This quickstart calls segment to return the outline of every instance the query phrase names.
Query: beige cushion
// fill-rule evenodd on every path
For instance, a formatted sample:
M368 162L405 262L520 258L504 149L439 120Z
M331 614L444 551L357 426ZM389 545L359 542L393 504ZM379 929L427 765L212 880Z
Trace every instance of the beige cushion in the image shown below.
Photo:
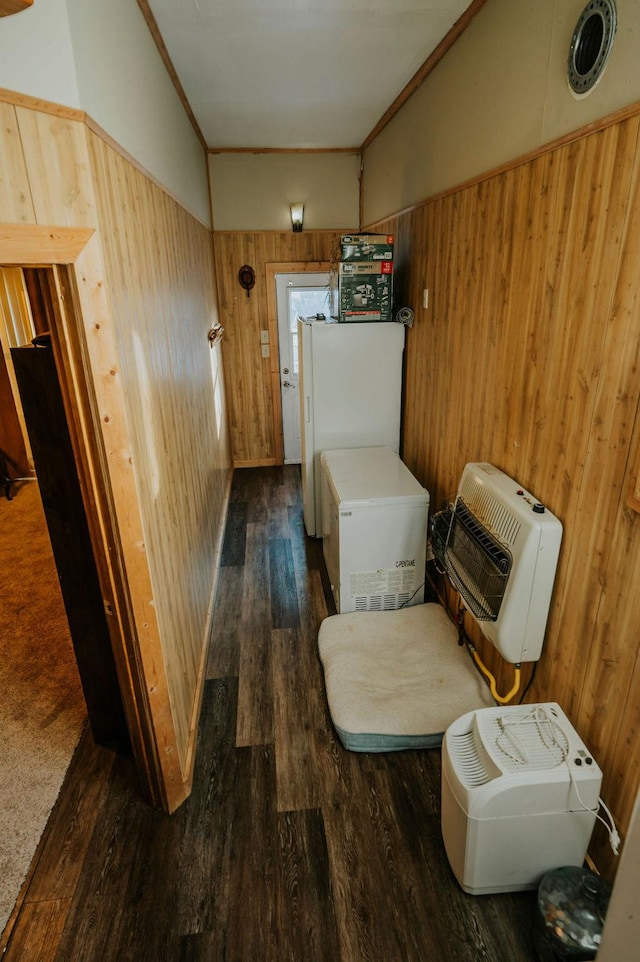
M386 751L439 745L446 727L466 712L496 705L485 682L474 665L466 648L459 646L457 630L439 604L423 604L392 611L376 612L356 612L331 616L322 622L319 633L319 653L324 668L326 691L332 720L345 747L355 751Z

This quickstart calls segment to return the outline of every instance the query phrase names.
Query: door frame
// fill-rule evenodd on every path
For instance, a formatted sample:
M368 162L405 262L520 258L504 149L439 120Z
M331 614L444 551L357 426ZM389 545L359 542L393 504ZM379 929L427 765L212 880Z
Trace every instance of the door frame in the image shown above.
M278 330L276 287L275 275L283 273L291 274L318 273L326 273L330 271L331 267L329 262L299 262L269 262L265 264L268 317L268 325L270 348L270 385L272 402L273 424L273 434L275 442L275 462L280 465L284 464L284 440L282 418L282 409L280 389L280 360Z
M1 224L0 229L0 266L50 267L50 292L53 309L52 344L104 603L115 662L141 791L149 804L172 812L189 793L190 784L185 782L174 750L161 752L158 742L169 733L159 727L151 695L167 695L159 669L147 685L144 659L129 587L127 550L120 537L115 503L124 486L133 483L132 476L119 483L121 491L114 491L109 463L120 461L128 446L117 425L124 424L114 347L108 326L100 323L109 314L98 241L94 228L45 227L22 224ZM93 375L90 349L103 351L103 361L111 377L100 386ZM87 343L85 320L90 317L99 348ZM134 531L138 523L132 511L127 520ZM105 437L111 425L115 433L106 444Z

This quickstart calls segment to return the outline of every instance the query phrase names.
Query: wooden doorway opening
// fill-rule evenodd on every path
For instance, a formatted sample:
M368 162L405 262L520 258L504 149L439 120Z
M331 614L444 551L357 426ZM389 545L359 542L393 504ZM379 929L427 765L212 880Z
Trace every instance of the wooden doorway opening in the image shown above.
M276 463L284 464L284 448L283 415L281 389L281 363L279 346L276 351L274 346L279 345L278 313L276 279L278 274L296 274L303 275L307 273L326 274L330 269L330 263L324 262L273 262L265 264L267 293L269 341L272 347L271 354L271 390Z
M87 342L87 326L82 312L91 311L91 327L97 331L101 316L108 316L99 248L93 229L4 224L0 233L0 266L44 269L51 310L51 341L88 527L132 752L143 796L154 807L172 811L184 797L185 787L167 774L171 766L161 754L156 735L149 688L146 684L126 570L109 470L109 453L105 449Z
M26 299L35 334L29 343L12 346L10 350L14 377L18 387L28 446L31 450L38 484L93 737L97 744L122 751L129 748L129 738L108 624L80 481L50 330L56 328L54 307L56 288L53 268L24 268Z

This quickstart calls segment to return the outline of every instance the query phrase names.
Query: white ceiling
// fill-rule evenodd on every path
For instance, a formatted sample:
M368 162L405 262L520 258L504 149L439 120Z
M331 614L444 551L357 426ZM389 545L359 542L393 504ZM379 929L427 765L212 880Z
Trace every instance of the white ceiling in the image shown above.
M394 100L468 6L471 0L149 0L149 5L198 124L209 147L246 148L332 148L359 147Z

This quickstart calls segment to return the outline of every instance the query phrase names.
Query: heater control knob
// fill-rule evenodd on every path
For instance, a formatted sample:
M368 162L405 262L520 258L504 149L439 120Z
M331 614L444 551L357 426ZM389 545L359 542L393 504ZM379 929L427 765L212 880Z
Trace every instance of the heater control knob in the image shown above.
M545 507L543 504L539 503L535 503L533 506L533 511L534 513L538 513L540 514L545 513Z

